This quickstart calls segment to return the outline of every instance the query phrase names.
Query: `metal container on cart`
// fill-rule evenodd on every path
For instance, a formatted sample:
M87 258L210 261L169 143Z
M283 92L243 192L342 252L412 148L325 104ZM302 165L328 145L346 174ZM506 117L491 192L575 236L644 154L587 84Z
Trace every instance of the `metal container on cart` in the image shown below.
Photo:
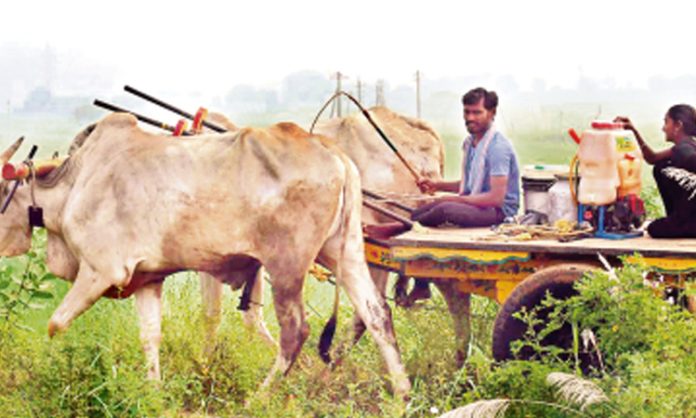
M522 182L524 208L525 214L534 213L543 216L547 221L551 210L549 191L556 182L556 174L567 171L567 167L559 165L529 165L524 167L521 178Z

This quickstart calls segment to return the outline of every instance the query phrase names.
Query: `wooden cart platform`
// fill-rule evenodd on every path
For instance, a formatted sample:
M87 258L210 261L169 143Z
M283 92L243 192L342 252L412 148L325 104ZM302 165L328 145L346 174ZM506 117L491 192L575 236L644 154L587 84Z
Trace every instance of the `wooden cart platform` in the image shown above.
M459 281L458 286L461 291L490 297L502 303L518 283L541 268L566 263L588 263L600 266L599 253L614 265L626 259L633 262L640 260L655 272L679 281L696 273L696 239L653 239L647 236L617 240L598 238L587 238L565 243L549 239L521 241L503 237L494 237L490 228L424 228L416 231L410 231L387 240L366 238L366 254L368 262L373 266L394 271L407 276L435 279L453 279Z

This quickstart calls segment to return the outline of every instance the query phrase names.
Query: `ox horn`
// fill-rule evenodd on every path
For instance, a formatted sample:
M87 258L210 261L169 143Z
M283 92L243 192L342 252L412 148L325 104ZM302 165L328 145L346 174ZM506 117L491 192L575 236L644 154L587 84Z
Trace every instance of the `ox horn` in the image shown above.
M22 137L21 137L17 140L6 150L0 155L0 161L3 165L9 161L18 149L22 143L24 139L23 135Z

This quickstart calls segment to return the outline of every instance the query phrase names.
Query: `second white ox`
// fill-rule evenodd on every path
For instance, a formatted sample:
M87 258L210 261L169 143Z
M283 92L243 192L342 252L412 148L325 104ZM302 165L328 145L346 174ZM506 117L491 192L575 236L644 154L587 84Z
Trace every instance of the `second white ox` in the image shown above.
M362 114L347 117L330 119L317 125L314 131L328 138L352 159L359 171L363 188L379 193L393 195L416 195L420 193L413 177ZM374 107L369 110L371 116L404 157L422 177L438 180L442 180L444 161L444 149L439 135L426 123L421 120L400 115L384 107ZM453 320L457 342L457 363L462 366L468 349L470 330L470 295L460 290L455 280L436 280L435 284L444 296ZM223 285L218 281L202 278L204 303L213 332L220 320L220 303ZM244 314L245 322L250 326L255 326L268 341L273 341L263 322L261 308L263 281L259 276L251 293L251 298L255 303ZM388 272L370 267L371 276L383 296L386 292ZM362 218L364 223L378 223L389 220L371 209L363 208ZM213 122L232 130L237 128L218 113ZM356 336L360 335L364 329L359 320L356 324Z
M302 300L304 274L316 258L332 269L378 344L398 395L406 394L410 387L395 340L389 308L374 286L365 263L360 221L361 200L359 175L352 162L331 143L320 136L311 136L292 123L277 124L266 129L242 129L235 133L180 139L146 133L138 128L134 116L114 113L101 121L76 147L70 159L45 179L34 184L37 205L42 206L48 235L48 267L54 274L75 282L49 321L49 335L62 330L103 295L124 297L134 293L141 324L141 336L150 366L149 376L158 379L162 283L167 274L188 269L203 271L237 288L263 265L270 274L276 313L280 327L280 350L266 382L278 372L288 372L308 335ZM11 256L26 252L30 246L31 234L26 213L32 197L28 186L20 186L6 213L0 216L0 255ZM0 157L5 163L10 157L11 149ZM1 196L5 200L9 187L4 184Z

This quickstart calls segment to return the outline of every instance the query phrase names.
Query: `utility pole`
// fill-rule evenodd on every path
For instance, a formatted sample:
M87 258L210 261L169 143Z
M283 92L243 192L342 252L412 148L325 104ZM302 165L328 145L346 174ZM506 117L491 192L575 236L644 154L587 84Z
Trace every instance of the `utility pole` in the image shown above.
M335 92L337 93L342 90L342 79L347 77L338 70L332 78L336 78L336 88ZM338 117L342 117L342 97L338 96L334 102L336 103L336 113ZM333 115L333 106L332 108L332 117Z
M384 80L380 79L376 81L376 96L375 101L376 99L375 105L378 106L384 106L385 104L384 91Z
M358 78L357 81L357 97L359 102L362 103L362 83L360 78Z
M416 83L416 100L417 114L417 118L421 119L421 107L420 90L421 74L419 70L417 70L416 73L415 77Z

